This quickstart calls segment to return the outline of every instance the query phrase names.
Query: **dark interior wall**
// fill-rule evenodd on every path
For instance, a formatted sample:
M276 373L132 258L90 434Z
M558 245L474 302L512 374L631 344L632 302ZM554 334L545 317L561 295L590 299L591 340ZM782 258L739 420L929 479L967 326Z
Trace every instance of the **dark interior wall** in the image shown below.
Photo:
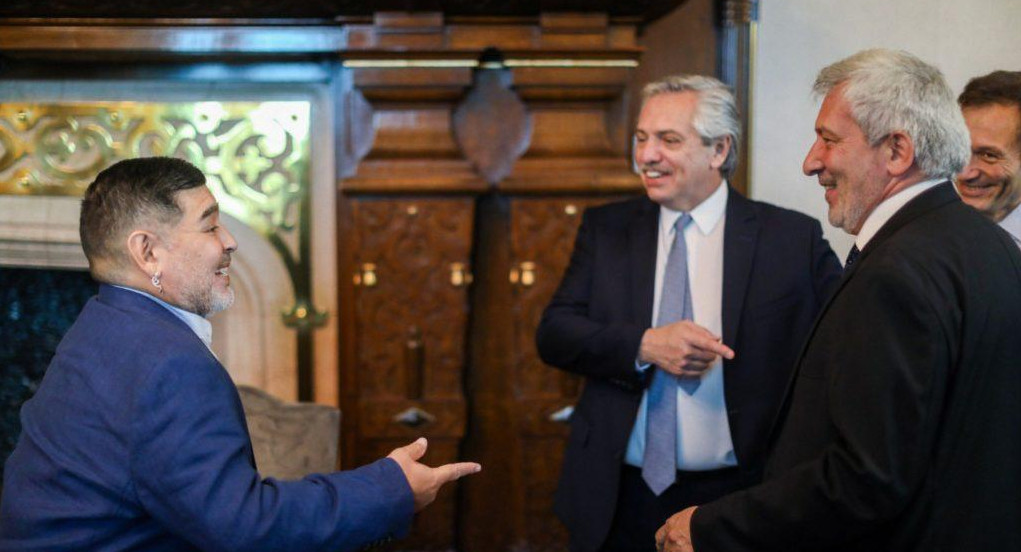
M640 106L640 94L642 86L649 82L672 74L685 73L716 75L717 59L714 0L688 0L668 14L645 27L639 37L639 43L645 50L629 87L630 97L634 98L631 107L630 128L632 128Z
M19 414L21 405L34 394L59 343L88 299L96 293L98 287L86 271L44 270L0 267L0 476L4 463L14 448L21 430Z

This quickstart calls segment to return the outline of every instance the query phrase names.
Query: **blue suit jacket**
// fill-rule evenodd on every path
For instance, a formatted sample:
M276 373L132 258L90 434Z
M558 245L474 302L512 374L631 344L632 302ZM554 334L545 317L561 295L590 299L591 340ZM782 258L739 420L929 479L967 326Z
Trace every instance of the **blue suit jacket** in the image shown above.
M261 478L255 469L243 411L233 382L198 337L167 309L137 293L102 285L98 297L91 299L61 343L36 395L22 409L23 434L5 469L0 518L0 551L214 551L349 550L408 530L413 512L413 495L397 463L387 458L352 471L312 476L289 482Z

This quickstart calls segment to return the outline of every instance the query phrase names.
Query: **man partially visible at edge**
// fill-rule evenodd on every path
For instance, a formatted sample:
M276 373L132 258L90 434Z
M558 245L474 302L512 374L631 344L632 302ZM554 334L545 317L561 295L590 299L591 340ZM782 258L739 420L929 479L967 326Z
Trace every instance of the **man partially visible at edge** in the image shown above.
M1021 185L1021 71L996 71L987 75L971 79L958 99L971 139L971 160L957 177L956 184L963 201L984 213L1006 230L1021 247Z

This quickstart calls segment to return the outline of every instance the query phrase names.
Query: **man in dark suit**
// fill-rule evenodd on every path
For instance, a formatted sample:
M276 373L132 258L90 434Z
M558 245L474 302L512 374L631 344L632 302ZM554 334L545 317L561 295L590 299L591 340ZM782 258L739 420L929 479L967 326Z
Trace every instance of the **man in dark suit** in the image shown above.
M821 233L820 223L804 215L747 199L730 189L726 180L736 166L739 126L733 97L723 84L705 76L674 77L648 85L635 133L635 162L648 196L586 211L569 267L540 324L536 340L541 357L551 365L586 376L585 388L571 418L571 431L554 506L570 533L572 551L652 551L655 531L677 509L707 501L760 480L769 423L775 418L794 358L824 299L840 276L840 265Z
M101 282L99 294L89 302L62 341L36 395L23 406L21 439L6 465L0 516L0 549L6 551L212 551L349 550L407 532L413 512L431 502L441 484L480 469L477 464L466 463L430 468L416 461L426 452L424 439L392 452L389 457L352 471L309 476L299 481L264 480L257 473L242 408L234 385L210 349L211 328L205 316L228 307L233 301L228 269L237 242L219 222L219 209L200 171L184 161L166 158L125 160L101 172L86 191L81 210L81 239L94 278Z
M1021 550L1021 441L1016 436L1021 423L1021 338L1021 254L1008 234L960 200L949 179L969 161L968 131L941 72L905 52L869 49L821 70L814 89L825 97L816 122L817 139L804 161L804 173L817 176L825 190L830 222L857 236L846 273L815 326L795 368L769 457L763 484L674 515L656 536L664 550L728 551L762 550L961 551Z

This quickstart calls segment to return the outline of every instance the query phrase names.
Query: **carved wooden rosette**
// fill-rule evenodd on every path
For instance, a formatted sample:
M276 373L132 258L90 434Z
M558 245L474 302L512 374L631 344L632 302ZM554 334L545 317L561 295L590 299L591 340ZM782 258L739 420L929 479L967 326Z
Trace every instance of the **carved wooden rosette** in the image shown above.
M507 70L497 69L483 69L477 72L475 85L453 114L453 129L461 151L488 183L495 185L509 174L515 162L528 148L532 131L532 120L525 105L513 91L509 90L511 74Z

